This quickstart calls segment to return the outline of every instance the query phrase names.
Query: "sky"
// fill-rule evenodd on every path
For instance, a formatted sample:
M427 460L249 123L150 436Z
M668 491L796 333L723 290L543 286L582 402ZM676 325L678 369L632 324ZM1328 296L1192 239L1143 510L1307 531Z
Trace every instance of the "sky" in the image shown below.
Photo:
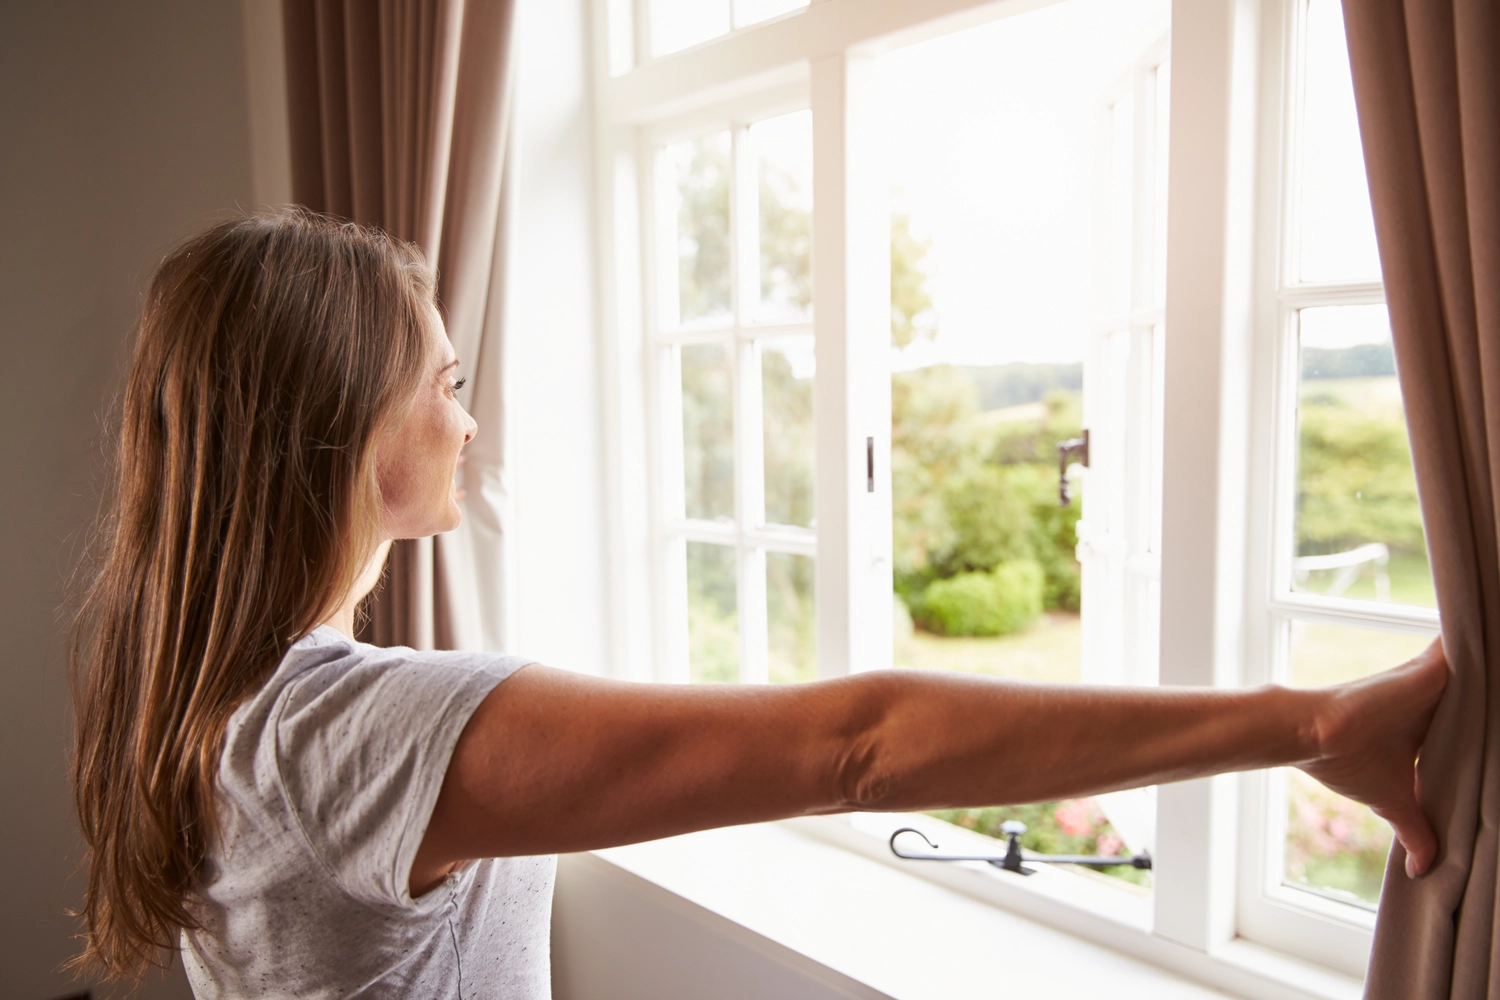
M1069 0L1045 8L894 51L880 58L879 78L894 209L910 212L914 234L930 238L929 287L938 311L939 339L912 349L898 367L933 363L1076 362L1084 357L1090 316L1089 265L1096 116L1135 57L1168 31L1170 5L1164 0ZM1309 139L1302 177L1307 219L1299 240L1302 275L1311 281L1379 278L1337 0L1312 0L1307 39L1311 55L1305 121ZM1337 338L1354 342L1380 337L1378 331Z

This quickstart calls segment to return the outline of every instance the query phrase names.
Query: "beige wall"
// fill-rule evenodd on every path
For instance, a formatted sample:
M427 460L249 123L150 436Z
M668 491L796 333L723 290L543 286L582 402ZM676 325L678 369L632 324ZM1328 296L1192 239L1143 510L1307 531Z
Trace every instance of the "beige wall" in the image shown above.
M101 419L123 363L123 350L145 279L164 248L221 212L249 203L252 194L242 12L236 0L16 0L0 5L0 637L0 993L16 1000L47 1000L75 989L56 968L72 950L74 925L61 911L78 900L78 841L63 778L69 725L63 658L64 626L57 611L63 580L95 507ZM180 983L143 990L142 997L186 995Z

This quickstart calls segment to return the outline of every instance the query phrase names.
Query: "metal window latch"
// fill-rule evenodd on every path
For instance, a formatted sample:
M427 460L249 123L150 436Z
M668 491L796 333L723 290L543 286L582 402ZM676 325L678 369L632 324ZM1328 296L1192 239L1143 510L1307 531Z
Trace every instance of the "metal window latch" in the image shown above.
M1084 428L1081 437L1058 442L1059 485L1059 506L1071 506L1071 496L1070 483L1067 471L1072 459L1087 469L1089 465L1089 430Z
M1027 825L1013 819L1002 824L1001 831L1009 840L1004 856L975 855L921 854L903 853L896 845L897 838L906 833L915 833L935 852L939 846L917 829L908 827L898 829L891 835L889 846L895 856L907 860L953 861L982 861L1001 869L1025 876L1033 875L1036 870L1022 862L1039 862L1101 868L1125 865L1144 870L1151 870L1154 864L1148 851L1129 856L1074 855L1055 855L1022 850L1019 839L1027 830Z

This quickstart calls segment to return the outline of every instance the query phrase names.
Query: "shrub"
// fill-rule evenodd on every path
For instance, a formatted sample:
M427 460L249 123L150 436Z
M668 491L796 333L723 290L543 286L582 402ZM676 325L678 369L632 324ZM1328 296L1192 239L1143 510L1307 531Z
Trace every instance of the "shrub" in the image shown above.
M1031 509L1028 484L1017 484L1007 469L986 464L975 466L945 481L941 488L944 511L952 532L950 547L932 556L931 562L940 577L950 577L961 573L987 571L1003 563L1034 558L1031 536Z
M912 609L913 618L929 631L948 636L993 636L1014 632L1033 622L1042 612L1044 575L1040 566L1031 559L1021 559L1001 564L988 572L969 572L933 582L917 598Z

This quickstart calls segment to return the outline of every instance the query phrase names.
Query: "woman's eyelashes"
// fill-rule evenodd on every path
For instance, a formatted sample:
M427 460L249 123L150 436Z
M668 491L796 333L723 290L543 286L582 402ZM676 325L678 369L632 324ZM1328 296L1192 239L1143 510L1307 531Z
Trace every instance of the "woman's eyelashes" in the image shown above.
M456 394L467 382L467 376L458 379L452 382L449 389L450 393Z

